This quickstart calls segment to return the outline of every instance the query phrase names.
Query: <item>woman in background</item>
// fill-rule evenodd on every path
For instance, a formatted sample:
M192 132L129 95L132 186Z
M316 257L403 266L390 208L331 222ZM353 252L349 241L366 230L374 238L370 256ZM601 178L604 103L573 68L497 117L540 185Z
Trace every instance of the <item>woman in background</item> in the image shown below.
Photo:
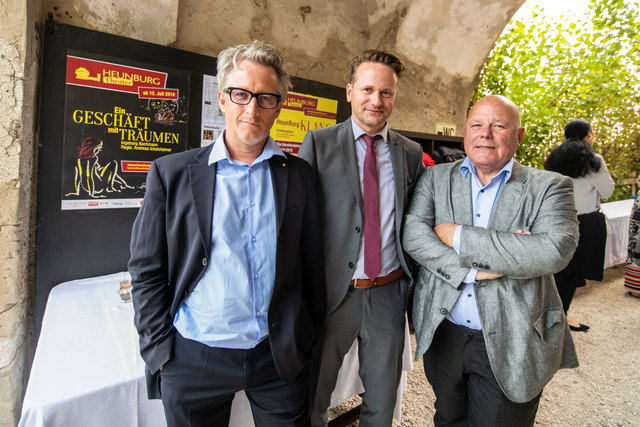
M587 279L591 280L602 281L607 232L605 216L600 210L600 200L609 197L613 194L615 184L602 157L593 151L594 135L590 122L582 119L569 121L564 131L566 141L552 151L545 163L545 169L557 172L572 178L574 185L574 198L578 216L580 233L578 246L571 261L567 267L554 275L557 288L562 301L566 315L577 287L584 286ZM589 326L566 317L572 331L587 331Z

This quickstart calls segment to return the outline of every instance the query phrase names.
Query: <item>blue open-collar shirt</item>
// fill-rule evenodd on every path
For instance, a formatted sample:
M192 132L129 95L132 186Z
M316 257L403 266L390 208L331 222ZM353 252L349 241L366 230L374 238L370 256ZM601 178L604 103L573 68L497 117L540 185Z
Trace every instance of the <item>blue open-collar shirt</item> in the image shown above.
M285 156L273 138L269 137L261 154L251 165L230 158L225 146L223 133L215 142L209 157L209 166L217 162L210 254L210 261L204 274L189 297L180 305L174 320L174 326L183 337L195 340L212 347L243 349L253 348L268 335L268 310L275 280L275 260L277 238L275 201L268 159L274 156Z
M467 156L460 166L459 171L464 176L471 174L471 186L473 217L473 226L487 228L498 195L502 185L510 179L514 162L512 158L484 187L477 175L475 167ZM464 285L463 291L446 317L454 323L468 327L472 329L481 330L482 326L477 307L474 284L478 270L471 269L463 281ZM454 249L459 255L462 226L456 228L453 240Z

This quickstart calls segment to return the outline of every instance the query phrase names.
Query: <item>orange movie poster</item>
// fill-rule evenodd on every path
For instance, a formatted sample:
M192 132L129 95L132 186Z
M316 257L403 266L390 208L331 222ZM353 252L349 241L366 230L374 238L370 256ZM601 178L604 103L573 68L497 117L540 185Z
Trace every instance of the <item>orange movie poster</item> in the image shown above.
M128 62L84 53L75 52L67 55L62 186L61 210L86 209L122 208L139 207L144 196L146 174L152 161L162 155L185 150L187 143L189 76L187 72Z

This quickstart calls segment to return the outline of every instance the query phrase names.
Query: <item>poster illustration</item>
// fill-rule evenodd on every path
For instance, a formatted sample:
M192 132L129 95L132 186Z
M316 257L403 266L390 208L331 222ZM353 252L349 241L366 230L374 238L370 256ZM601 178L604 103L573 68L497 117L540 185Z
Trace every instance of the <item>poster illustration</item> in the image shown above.
M61 210L85 209L128 208L139 207L144 196L146 175L152 161L163 155L186 150L187 145L189 76L187 72L77 52L67 54L66 72L64 137Z
M296 154L307 132L314 129L327 127L336 124L337 109L338 101L326 98L292 92L289 92L285 101L283 104L282 109L271 130L271 135L285 152Z

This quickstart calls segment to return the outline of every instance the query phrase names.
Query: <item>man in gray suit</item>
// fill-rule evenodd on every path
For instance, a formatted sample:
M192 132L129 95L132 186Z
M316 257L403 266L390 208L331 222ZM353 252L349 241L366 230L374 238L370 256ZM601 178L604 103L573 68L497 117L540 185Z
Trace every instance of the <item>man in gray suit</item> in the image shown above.
M327 310L319 379L312 407L312 426L326 425L328 406L344 356L356 339L358 344L359 374L365 389L360 416L360 426L390 426L402 367L405 315L413 268L403 253L400 234L403 214L414 186L424 167L420 145L390 130L387 121L393 109L398 78L404 68L398 58L383 51L369 50L352 60L350 81L346 88L347 100L351 103L352 115L349 120L331 127L307 133L298 155L307 161L318 174L318 194L326 268Z
M420 266L415 293L413 317L417 343L416 359L424 354L425 373L436 393L434 425L533 426L541 391L558 369L576 367L578 362L560 299L554 285L553 274L567 265L577 245L578 229L570 179L557 174L522 166L512 158L524 135L518 109L508 98L492 95L479 100L470 111L466 124L464 144L466 159L429 168L417 183L405 220L403 243L406 251Z

